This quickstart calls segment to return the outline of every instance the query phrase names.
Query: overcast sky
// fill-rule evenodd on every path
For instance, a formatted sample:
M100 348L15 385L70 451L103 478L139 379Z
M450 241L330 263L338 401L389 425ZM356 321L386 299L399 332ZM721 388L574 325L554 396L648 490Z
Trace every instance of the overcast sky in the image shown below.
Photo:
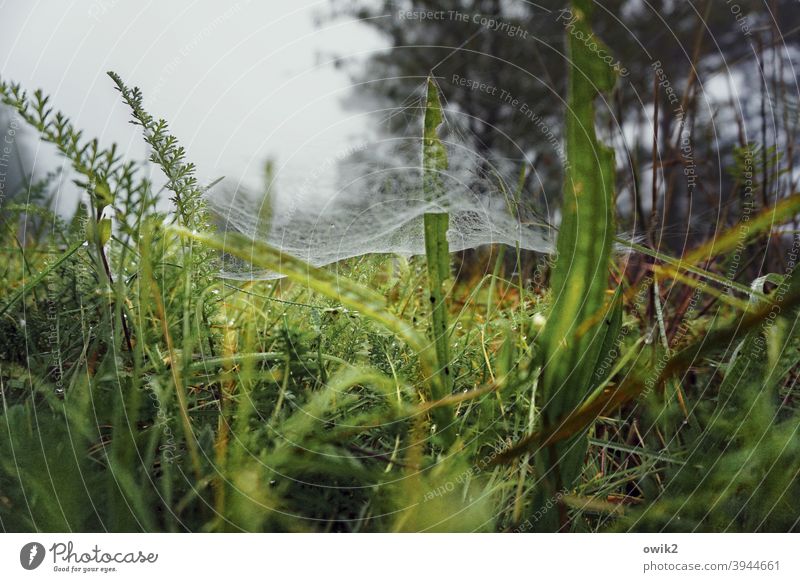
M129 121L129 114L104 72L112 70L143 90L146 108L155 116L166 118L198 167L200 180L210 180L223 174L235 183L241 178L252 187L260 186L264 159L276 158L282 183L295 182L364 134L368 127L365 117L342 104L352 94L346 74L326 62L332 54L365 57L384 45L369 27L342 20L317 20L329 10L328 0L254 1L223 2L207 0L177 2L117 0L0 0L0 72L5 79L17 81L30 90L40 88L52 96L52 102L90 136L98 136L104 145L117 141L132 157L143 158L147 151ZM33 145L32 150L39 170L53 161L49 153Z

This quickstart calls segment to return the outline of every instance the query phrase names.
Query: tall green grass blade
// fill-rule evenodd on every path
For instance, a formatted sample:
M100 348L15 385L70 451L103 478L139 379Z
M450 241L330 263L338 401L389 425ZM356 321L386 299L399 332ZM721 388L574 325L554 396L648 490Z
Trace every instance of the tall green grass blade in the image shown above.
M431 214L424 215L424 226L428 276L429 280L429 300L431 308L431 334L436 349L438 372L441 377L442 392L433 396L437 399L449 394L452 388L452 379L449 368L448 318L445 287L449 274L449 252L446 236L449 218L447 214Z
M568 108L566 127L569 166L566 177L563 205L563 217L558 239L556 264L552 276L552 292L555 299L544 333L543 346L546 357L546 367L544 371L544 388L547 400L554 399L544 412L546 418L553 419L573 407L582 395L574 390L560 390L562 382L571 377L573 370L580 370L579 377L572 376L571 385L584 385L590 369L579 364L585 359L585 352L595 339L590 332L576 338L576 332L583 322L591 317L603 306L607 284L611 243L614 237L614 160L612 151L598 142L594 131L595 115L594 100L599 90L608 91L613 87L614 79L612 71L574 35L570 35L570 56L572 63L570 71ZM584 0L576 0L573 5L577 20L575 25L587 38L592 34L589 24L592 3Z
M557 257L551 283L554 302L542 338L542 421L546 427L579 406L588 393L597 358L605 340L606 325L587 325L604 307L612 242L615 236L614 157L612 150L599 142L595 133L595 99L599 93L611 91L615 82L614 72L577 37L592 38L591 21L592 3L587 0L574 0L573 9L575 30L568 40L570 65L566 125L566 145L568 160L562 206L562 219L557 242ZM587 444L580 434L573 439L540 452L536 461L542 483L537 504L545 503L565 488L569 488L578 476ZM552 529L564 526L567 511L562 505L559 512L547 512L545 528ZM595 36L592 41L601 44Z
M657 250L651 249L645 246L635 243L618 239L617 242L621 243L635 251L660 261L674 268L671 274L679 273L683 271L693 274L703 279L712 281L726 288L734 289L745 295L753 295L754 293L748 286L707 270L696 266L688 262L684 259L677 259ZM763 299L766 297L760 292L754 292L759 298Z
M452 369L450 363L448 328L448 309L446 299L446 287L450 278L450 257L447 236L449 216L446 212L424 214L424 230L431 314L431 335L435 346L437 371L440 381L435 385L439 388L433 395L438 400L451 392L453 387ZM424 119L422 160L423 164L423 189L425 198L433 202L442 198L443 190L441 174L448 169L447 152L437 133L443 121L443 115L438 89L433 78L429 77L427 83L426 105ZM436 410L435 417L439 430L445 430L452 420L448 409Z

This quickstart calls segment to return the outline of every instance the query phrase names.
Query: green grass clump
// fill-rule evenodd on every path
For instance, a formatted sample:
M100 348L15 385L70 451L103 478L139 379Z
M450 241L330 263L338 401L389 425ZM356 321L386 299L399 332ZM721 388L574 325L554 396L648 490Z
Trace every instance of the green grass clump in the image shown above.
M726 253L737 241L728 231L684 258L635 247L655 262L648 279L633 281L614 252L614 158L594 134L594 98L614 85L609 73L578 41L571 41L570 107L566 120L569 163L557 255L546 290L505 277L501 255L489 273L467 281L450 281L446 212L425 216L427 257L364 256L327 269L313 267L268 245L232 233L216 234L192 166L165 122L146 114L141 93L111 75L164 176L174 206L170 213L157 210L160 191L146 177L145 168L86 138L38 92L30 98L17 86L0 81L0 96L69 161L86 198L68 223L51 212L45 195L4 206L0 281L0 523L5 531L441 531L798 530L800 456L798 393L800 275L792 270L751 283L728 280L710 267L707 257ZM433 199L448 158L436 132L442 113L437 86L429 81L423 127L423 191ZM286 276L281 281L228 281L215 275L222 254ZM748 237L762 236L774 222L797 216L800 200L795 194L753 218ZM658 291L667 281L694 295L698 306L687 312L662 301ZM575 2L576 26L589 35L588 2ZM30 185L30 193L47 192L48 182Z

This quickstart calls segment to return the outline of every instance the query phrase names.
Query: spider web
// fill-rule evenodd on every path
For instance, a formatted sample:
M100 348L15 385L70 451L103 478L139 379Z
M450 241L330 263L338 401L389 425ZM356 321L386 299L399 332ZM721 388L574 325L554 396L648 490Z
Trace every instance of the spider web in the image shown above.
M518 185L524 162L517 160L491 160L479 153L477 137L448 118L459 115L448 108L439 134L448 154L449 169L441 173L442 193L436 200L426 199L422 193L422 120L425 105L422 86L411 102L389 111L377 123L377 138L346 149L323 161L300 182L281 190L280 194L256 197L244 190L208 192L206 196L223 232L237 232L266 243L317 267L328 265L344 259L375 253L409 256L424 254L423 215L432 212L448 212L449 218L448 241L451 253L496 243L549 254L554 248L555 230L526 197ZM222 266L223 277L239 279L277 279L278 274L258 269L225 255ZM331 179L323 169L334 168Z

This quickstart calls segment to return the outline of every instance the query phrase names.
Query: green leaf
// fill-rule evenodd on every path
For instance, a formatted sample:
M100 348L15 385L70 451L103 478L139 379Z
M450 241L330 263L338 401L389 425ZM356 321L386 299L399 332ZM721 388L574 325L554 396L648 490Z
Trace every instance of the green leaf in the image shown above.
M438 130L444 119L438 87L433 77L429 76L427 82L426 106L424 117L423 140L423 154L422 158L423 170L423 188L427 201L437 201L443 195L442 173L447 171L449 164L446 148L438 136Z
M582 330L584 322L596 317L604 305L612 240L615 234L614 199L614 159L612 150L598 142L594 131L595 115L594 100L600 90L610 90L613 85L613 71L573 35L569 35L569 44L572 63L569 74L568 109L566 123L568 166L564 185L563 216L557 243L557 260L552 276L552 293L555 299L544 331L543 346L545 354L544 383L545 401L553 400L542 412L550 422L582 401L593 361L587 366L586 354L594 342L603 341L594 330ZM577 18L574 27L587 37L592 34L589 24L591 2L575 1L573 12Z
M93 195L94 202L97 209L101 209L114 204L114 197L108 184L105 180L97 180L94 190Z
M424 230L428 277L429 281L429 298L431 310L431 334L435 347L438 373L440 380L435 385L434 398L438 399L452 393L453 383L448 340L448 308L446 300L447 286L450 276L450 257L447 236L449 216L446 212L424 214ZM427 92L423 136L423 191L427 200L436 201L443 196L443 188L441 174L448 169L447 152L438 135L438 129L443 121L443 116L438 88L431 75L427 82ZM440 408L433 413L439 431L445 430L452 422L452 416L449 408ZM444 437L447 442L452 442L450 438Z
M98 242L102 247L110 240L112 232L112 222L110 218L105 218L98 221L97 232Z
M590 25L592 5L588 0L574 0L573 5L574 29L568 36L570 66L566 123L566 144L568 164L565 177L562 207L562 219L557 244L557 258L551 281L554 302L542 338L542 422L547 427L578 407L592 389L592 374L606 339L607 318L618 319L609 312L617 302L606 303L610 254L615 233L614 158L612 150L599 142L595 133L595 99L600 92L611 91L615 81L615 73L578 37L589 38L593 35ZM581 433L572 439L541 451L535 459L543 482L534 506L540 506L570 486L578 476L587 445ZM546 513L544 529L555 529L565 524L565 510ZM600 40L593 36L593 42L602 47Z

